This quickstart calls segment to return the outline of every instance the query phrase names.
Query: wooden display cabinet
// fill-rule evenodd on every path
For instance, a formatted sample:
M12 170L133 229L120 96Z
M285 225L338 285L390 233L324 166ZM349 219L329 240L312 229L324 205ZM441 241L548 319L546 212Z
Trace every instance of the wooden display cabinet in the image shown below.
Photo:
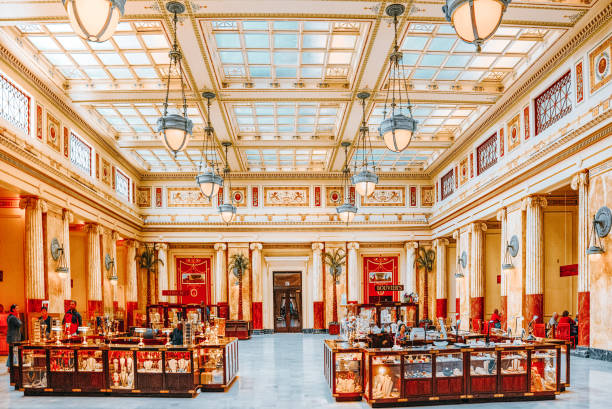
M326 340L324 344L324 374L333 396L337 401L361 400L363 391L363 353L361 349L351 347L345 342L333 340Z
M200 322L208 321L207 311L207 307L202 305L192 304L153 304L146 307L146 326L155 329L167 328L172 327L173 323L178 322L179 316L184 319L196 319Z
M106 351L96 346L81 346L76 351L77 361L77 371L74 382L74 388L83 392L106 392L106 381L105 377L106 369Z
M236 377L238 370L238 342L236 338L221 338L217 344L207 343L202 343L198 346L197 353L197 361L199 366L200 376L199 382L202 390L225 391L231 386Z
M417 326L419 317L418 304L411 303L389 302L382 302L384 303L372 304L356 304L356 311L358 316L362 312L371 311L370 313L373 317L377 326L381 327L381 314L383 310L391 316L391 323L400 320L408 326L411 327Z

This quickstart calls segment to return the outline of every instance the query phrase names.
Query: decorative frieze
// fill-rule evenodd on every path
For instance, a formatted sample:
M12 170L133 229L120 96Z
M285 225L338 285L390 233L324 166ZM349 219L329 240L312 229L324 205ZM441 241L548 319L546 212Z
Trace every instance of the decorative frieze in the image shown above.
M520 134L520 113L518 113L508 122L508 152L510 152L519 146L521 141Z
M58 119L47 111L46 120L47 118L46 125L47 133L46 140L47 144L54 150L58 152L61 150L60 143L61 138L60 129L60 123Z
M594 49L588 54L589 66L590 92L592 94L599 90L612 80L612 69L611 65L612 47L612 35L603 41Z
M377 186L372 194L367 197L361 197L361 207L376 206L381 206L388 207L386 206L405 207L406 203L405 196L405 186Z
M294 207L308 207L310 203L309 195L310 191L310 186L298 187L272 187L266 186L263 188L264 196L264 206L269 207L274 207L278 206L287 207L289 206Z
M152 206L151 195L151 187L138 187L136 191L136 204L141 208L151 208Z
M211 207L211 202L207 197L202 194L201 190L197 187L166 187L167 195L167 207Z

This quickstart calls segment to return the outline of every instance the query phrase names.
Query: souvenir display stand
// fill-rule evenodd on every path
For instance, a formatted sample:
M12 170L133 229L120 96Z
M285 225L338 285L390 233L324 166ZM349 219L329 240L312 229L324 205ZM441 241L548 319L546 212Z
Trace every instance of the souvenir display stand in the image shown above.
M401 321L409 327L417 326L419 317L418 304L412 303L388 302L382 302L384 303L370 304L349 304L347 308L354 309L354 315L363 315L367 314L373 318L377 326L385 325L387 323Z
M155 329L169 328L183 319L192 322L203 322L208 320L206 309L206 306L195 304L156 304L147 306L146 313L146 326Z
M204 342L193 346L177 346L153 345L141 346L121 344L109 344L87 345L82 344L26 343L15 345L18 360L11 373L11 382L26 395L64 395L69 394L100 395L196 397L198 390L227 390L237 376L238 366L238 347L236 338L221 338L215 342L208 343Z
M324 350L324 375L334 398L338 401L361 400L363 391L363 350L357 347L350 347L347 342L336 340L326 340Z

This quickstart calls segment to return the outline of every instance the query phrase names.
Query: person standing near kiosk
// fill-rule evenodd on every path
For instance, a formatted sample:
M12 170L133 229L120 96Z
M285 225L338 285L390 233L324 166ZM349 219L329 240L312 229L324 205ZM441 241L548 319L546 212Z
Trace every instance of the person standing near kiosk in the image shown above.
M62 323L66 329L66 332L70 335L76 335L79 326L82 326L82 318L80 314L76 310L76 301L71 300L69 306L69 310L65 314Z

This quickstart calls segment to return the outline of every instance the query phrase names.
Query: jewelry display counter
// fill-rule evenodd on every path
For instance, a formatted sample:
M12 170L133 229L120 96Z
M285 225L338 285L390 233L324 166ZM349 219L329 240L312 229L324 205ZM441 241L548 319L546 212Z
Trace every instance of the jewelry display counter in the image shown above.
M475 401L513 399L529 400L538 399L554 399L561 390L560 374L561 358L561 346L552 343L494 344L450 345L442 347L426 346L382 349L351 347L349 343L335 340L326 340L324 348L324 373L335 400L363 398L373 406L400 406L410 403L437 401L462 402L467 403ZM347 378L351 380L350 390L344 389ZM345 364L350 359L350 365Z
M79 344L45 344L23 343L14 346L18 359L11 372L11 378L17 388L23 391L25 395L38 395L95 394L107 395L195 397L199 389L206 390L210 389L225 390L230 387L237 374L238 368L238 341L234 338L223 338L214 343L202 343L191 346L174 346L110 344L87 345Z

